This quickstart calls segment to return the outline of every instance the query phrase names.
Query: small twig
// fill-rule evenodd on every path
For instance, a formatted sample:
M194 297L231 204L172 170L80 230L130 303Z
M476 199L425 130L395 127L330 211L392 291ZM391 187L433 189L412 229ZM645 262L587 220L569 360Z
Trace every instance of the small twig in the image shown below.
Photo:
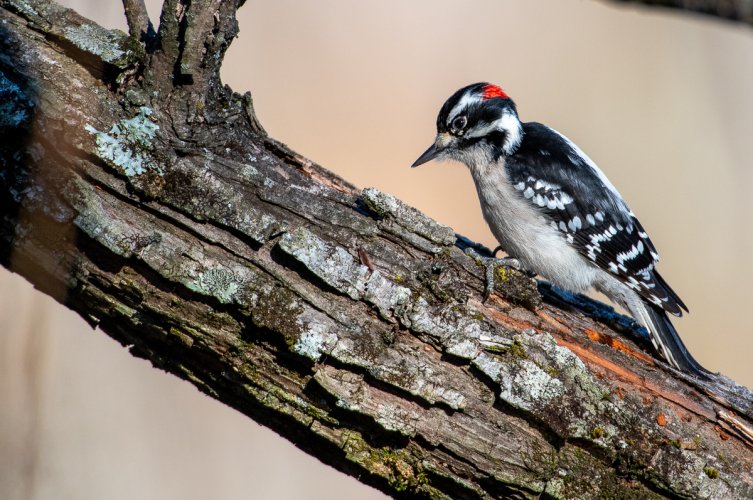
M216 8L206 2L198 2L189 4L187 15L187 26L183 40L184 46L180 58L180 69L181 75L188 77L194 76L199 70L202 59L206 52L203 48L206 42L206 38L212 30L212 27L216 21L217 12Z
M130 35L134 37L143 43L147 43L156 35L152 24L149 18L144 0L123 0L124 9Z

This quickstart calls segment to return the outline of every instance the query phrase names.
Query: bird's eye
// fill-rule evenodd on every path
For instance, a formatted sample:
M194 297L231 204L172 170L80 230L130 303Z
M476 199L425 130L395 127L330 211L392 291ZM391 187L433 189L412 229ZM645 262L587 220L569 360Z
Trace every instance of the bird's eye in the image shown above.
M467 120L466 116L462 115L457 117L452 121L451 127L454 132L459 132L463 130L466 126L467 124Z

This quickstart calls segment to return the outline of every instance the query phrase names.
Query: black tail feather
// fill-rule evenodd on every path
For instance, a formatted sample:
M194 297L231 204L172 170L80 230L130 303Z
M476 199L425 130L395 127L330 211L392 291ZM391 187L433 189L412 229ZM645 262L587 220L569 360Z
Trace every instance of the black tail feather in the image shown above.
M646 320L650 324L646 325L651 334L652 341L657 349L672 366L682 371L708 379L712 374L697 362L685 346L671 322L665 311L661 308L651 303L644 302L646 314Z
M667 310L672 314L676 316L682 316L682 311L689 312L687 307L680 298L657 271L654 268L652 275L657 288L663 292L668 299L667 303L663 305L666 311Z

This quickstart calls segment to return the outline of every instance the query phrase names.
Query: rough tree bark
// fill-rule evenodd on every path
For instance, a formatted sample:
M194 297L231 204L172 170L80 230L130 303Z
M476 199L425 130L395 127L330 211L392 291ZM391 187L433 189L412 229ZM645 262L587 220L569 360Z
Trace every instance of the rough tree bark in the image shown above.
M221 85L218 66L237 29L235 12L243 0L206 3L166 0L156 35L137 1L125 1L133 36L106 30L46 0L0 0L0 211L0 255L2 262L140 356L280 433L317 458L392 495L471 498L502 497L645 497L753 498L753 396L723 376L707 384L690 380L655 359L630 321L600 303L562 293L505 267L498 270L500 289L486 305L480 302L483 271L461 248L472 243L392 197L373 189L359 190L268 137L255 118L250 94L240 95Z

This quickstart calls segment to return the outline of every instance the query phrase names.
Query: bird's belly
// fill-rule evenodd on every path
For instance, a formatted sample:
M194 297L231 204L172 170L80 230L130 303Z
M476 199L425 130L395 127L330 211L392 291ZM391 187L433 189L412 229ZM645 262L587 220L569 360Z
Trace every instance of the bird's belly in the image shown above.
M491 189L478 190L485 220L502 247L509 255L519 260L523 266L560 287L576 292L583 292L592 287L598 271L596 267L591 264L570 244L566 240L564 234L551 226L540 212L535 209L515 192L495 187Z

